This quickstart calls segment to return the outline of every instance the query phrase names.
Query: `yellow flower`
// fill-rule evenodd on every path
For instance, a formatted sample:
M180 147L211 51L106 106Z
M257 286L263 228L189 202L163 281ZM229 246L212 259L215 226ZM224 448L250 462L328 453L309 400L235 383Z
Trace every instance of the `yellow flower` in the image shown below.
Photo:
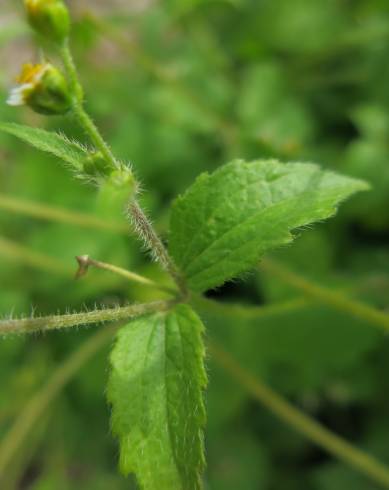
M24 65L21 73L16 80L19 85L13 88L10 93L7 103L12 106L19 106L27 104L28 98L30 94L39 83L47 69L47 65L39 64L34 65L29 63Z
M61 43L68 37L70 28L70 19L68 9L62 0L25 0L25 7L27 12L27 16L30 24L37 33L55 43Z
M59 114L65 114L71 108L72 100L67 82L62 74L59 70L49 63L42 64L25 64L22 69L21 73L17 79L18 85L12 89L8 98L7 103L12 106L16 106L27 105L35 111L39 113L48 115Z

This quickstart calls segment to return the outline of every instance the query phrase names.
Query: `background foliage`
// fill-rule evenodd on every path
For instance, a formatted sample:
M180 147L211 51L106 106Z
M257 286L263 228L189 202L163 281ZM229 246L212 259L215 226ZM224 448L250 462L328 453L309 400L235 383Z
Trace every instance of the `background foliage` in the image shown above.
M146 190L143 200L160 231L166 230L168 204L204 170L212 171L233 158L277 157L286 160L311 161L369 181L375 190L353 197L332 221L305 231L300 238L272 255L291 269L326 286L342 289L382 309L388 308L389 226L389 82L389 7L384 0L211 1L207 0L170 0L166 2L113 2L108 11L94 2L70 2L75 18L74 47L88 95L87 105L121 159L133 161ZM388 339L366 323L311 301L291 310L254 318L237 310L233 316L204 308L201 312L209 338L215 338L245 366L328 427L386 461L389 449ZM81 282L73 282L74 256L84 254L160 277L159 267L149 264L128 232L107 231L49 222L14 213L1 204L3 194L97 215L125 230L120 204L74 180L56 161L0 133L0 311L2 315L29 313L33 307L41 314L94 305L154 299L158 293L95 270ZM373 484L332 458L274 418L208 358L207 488L214 490L242 489L295 490L374 489ZM131 484L117 473L117 447L110 434L105 392L109 344L83 366L43 414L7 470L7 487L40 490L128 488ZM37 390L93 331L79 331L24 338L5 338L0 343L1 390L0 395L0 436L4 435ZM0 6L1 98L5 100L7 87L22 62L30 60L31 38L16 2L7 1ZM302 294L262 269L256 273L207 294L222 301L253 305L283 304ZM16 111L0 104L0 118L62 130L83 140L69 120L41 118L25 110Z

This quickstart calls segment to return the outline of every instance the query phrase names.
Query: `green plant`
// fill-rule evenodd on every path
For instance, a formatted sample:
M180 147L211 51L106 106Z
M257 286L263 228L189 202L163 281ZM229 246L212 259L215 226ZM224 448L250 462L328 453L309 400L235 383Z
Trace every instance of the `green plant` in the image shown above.
M77 121L90 140L90 147L68 139L62 135L15 124L1 123L0 129L62 159L78 178L88 181L124 202L134 231L149 250L151 256L165 269L171 280L168 284L155 283L144 276L80 255L78 276L84 275L90 266L105 269L141 284L149 284L169 295L167 300L65 315L2 321L0 327L1 334L22 333L114 321L129 321L119 330L111 358L111 373L107 396L112 406L112 429L121 442L120 465L125 474L134 472L141 486L147 489L200 489L204 461L202 433L205 422L203 394L206 382L204 365L203 326L194 309L205 301L201 294L254 268L266 252L293 239L292 231L333 215L339 203L354 193L368 188L366 182L328 171L308 163L281 163L275 160L233 161L210 174L204 174L172 205L168 250L139 204L139 185L130 166L116 158L84 108L84 91L79 82L66 36L52 36L53 46L62 61L66 78L55 68L54 84L44 76L54 69L46 64L28 68L22 79L23 86L15 103L24 102L40 112L62 114L66 113ZM380 464L315 428L266 391L256 389L253 381L238 370L215 346L210 349L260 397L268 400L268 404L322 445L382 483L388 484L389 474ZM337 293L326 291L287 274L289 282L317 297L387 329L387 316L367 306L350 300ZM274 274L285 274L282 269L265 260L263 265Z

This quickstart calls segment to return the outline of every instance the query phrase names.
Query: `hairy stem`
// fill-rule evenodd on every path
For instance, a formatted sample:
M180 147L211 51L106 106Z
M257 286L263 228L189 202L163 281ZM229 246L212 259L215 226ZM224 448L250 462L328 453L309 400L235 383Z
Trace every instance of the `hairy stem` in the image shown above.
M15 262L19 267L24 266L49 273L66 279L68 283L74 273L74 269L66 264L67 263L45 254L33 250L29 247L0 236L0 256L4 257ZM94 281L95 286L107 287L110 283L108 276L96 278Z
M68 44L65 44L60 52L65 69L76 97L73 108L73 112L79 124L85 131L98 150L101 152L107 162L111 164L112 168L120 168L120 164L116 159L108 145L99 130L85 110L83 106L83 98L81 95L83 91L73 59ZM131 201L128 207L135 230L150 249L152 253L172 277L179 288L182 296L187 296L187 292L184 281L180 275L161 240L136 199L134 197Z
M14 458L18 451L23 445L29 434L43 416L48 406L69 381L74 377L82 366L111 339L117 328L115 325L100 331L87 340L61 365L57 368L49 378L46 384L35 394L23 408L19 415L0 443L0 485L3 489L2 481L5 476L5 471Z
M77 121L87 134L95 146L101 153L106 161L111 165L112 169L119 169L120 165L114 156L109 146L105 141L97 127L88 113L84 110L83 105L76 103L73 108L73 113Z
M168 253L164 245L139 204L136 200L132 200L128 207L133 226L142 240L149 249L153 256L172 277L179 288L182 295L186 297L188 293L185 282Z
M95 267L99 269L108 271L126 278L130 281L138 283L143 285L152 287L171 294L176 294L175 290L166 286L161 285L152 280L148 278L133 272L111 264L95 260L86 255L78 256L77 255L76 259L79 265L79 268L76 275L77 279L85 275L88 271L89 267Z
M371 324L378 326L389 332L389 315L382 312L373 307L356 300L351 299L340 292L331 290L304 278L290 270L283 265L273 260L266 259L261 262L260 268L265 271L276 276L280 279L309 296L323 303L330 305L338 310L346 312L357 318L365 320Z
M67 38L64 43L61 47L59 53L61 57L67 75L69 79L71 89L73 93L76 97L78 104L82 104L84 97L84 92L81 83L79 82L77 69L74 62L69 45L69 41Z
M106 161L110 163L113 168L119 168L119 165L112 152L109 146L104 139L91 118L84 109L83 105L84 93L83 88L78 76L78 72L70 50L68 41L66 41L59 51L67 76L70 82L70 86L75 98L73 106L73 113L81 127L84 129L96 147L100 150Z
M324 450L346 463L384 487L389 489L389 468L371 456L358 449L311 418L293 406L261 381L243 368L226 352L217 344L210 342L209 347L210 352L220 366L225 370L256 399L283 421L308 438Z
M0 321L0 335L17 334L31 333L59 329L102 323L112 321L117 321L134 318L151 312L168 310L174 303L167 301L156 301L150 303L133 305L106 309L98 309L90 312L58 315L34 318L14 319Z

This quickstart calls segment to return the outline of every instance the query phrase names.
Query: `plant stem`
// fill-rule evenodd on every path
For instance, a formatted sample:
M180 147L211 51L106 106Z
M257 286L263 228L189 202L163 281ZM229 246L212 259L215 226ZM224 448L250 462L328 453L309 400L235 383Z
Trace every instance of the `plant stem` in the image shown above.
M0 254L21 262L22 263L32 267L38 268L45 271L67 277L71 277L71 269L58 260L46 255L34 251L29 248L0 236Z
M323 449L386 488L389 488L389 468L371 456L350 444L293 406L261 381L243 368L226 352L217 344L210 342L209 347L210 352L220 366L225 370L257 400L282 420Z
M21 448L29 433L36 425L42 417L48 406L69 381L74 377L82 366L97 352L107 343L110 341L117 328L116 324L100 331L87 340L61 365L55 370L46 383L29 401L23 408L19 415L3 439L0 444L0 487L5 474L7 467L14 458L19 449Z
M73 59L69 45L69 41L70 40L66 39L61 47L59 51L65 70L70 82L70 87L72 91L76 97L78 104L82 105L84 97L84 92L81 84L79 81L77 69Z
M42 440L48 429L49 425L53 418L53 414L51 410L45 410L45 415L34 425L32 433L29 431L28 443L18 447L17 456L7 463L6 471L0 473L0 488L10 490L20 490L20 483L26 473L33 463L34 457L38 450L42 448ZM1 450L1 440L0 442L0 452Z
M70 50L68 41L66 41L60 49L59 53L63 62L64 68L70 82L70 87L75 97L73 105L73 113L81 127L84 129L96 147L100 150L106 161L110 163L113 168L119 168L119 164L115 158L111 150L93 121L84 109L83 105L84 93L82 85L79 80L77 69Z
M310 305L310 301L304 297L282 302L278 302L273 304L266 304L261 306L245 305L217 301L198 295L200 296L193 296L192 301L193 305L200 310L218 315L248 320L280 315L302 309Z
M283 281L289 284L295 288L303 292L307 295L333 307L338 310L347 312L357 318L365 320L372 324L380 327L389 332L389 315L382 312L373 307L359 301L351 299L340 292L331 290L304 278L290 270L283 265L273 260L265 259L261 262L260 267L267 272L276 276Z
M33 217L38 219L74 225L92 229L113 231L121 233L128 233L128 226L124 223L108 221L103 220L93 215L56 207L50 206L44 204L22 199L7 195L0 194L0 209L4 209L11 212Z
M107 162L110 163L113 169L120 169L120 164L114 156L109 146L102 136L99 130L91 118L84 109L83 105L82 86L78 78L78 74L67 42L61 49L60 52L66 72L71 83L71 86L75 94L75 98L73 112L78 122L88 135L96 147L102 154ZM186 297L188 293L184 281L173 262L161 240L136 199L132 197L128 207L135 230L150 249L152 253L165 269L170 274L180 290L182 297Z
M166 311L175 303L171 301L156 301L151 303L130 305L130 306L96 310L90 312L48 316L35 318L13 319L0 321L0 335L18 334L31 333L94 324L102 323L110 321L117 321L134 318L149 313L157 311Z
M129 204L129 214L132 220L132 224L139 235L149 249L153 256L171 276L177 285L183 297L187 297L188 293L185 282L168 253L163 243L145 214L138 202L134 199Z
M95 124L92 119L84 109L82 105L78 103L76 103L73 108L73 113L77 120L80 126L82 127L96 147L101 153L106 161L112 166L112 169L119 169L120 165L114 156L110 148L103 138L100 132Z
M37 252L28 247L0 236L0 256L6 257L16 263L20 268L27 280L28 280L30 274L26 274L26 270L21 267L26 266L32 268L65 278L68 282L74 273L74 269L62 261L43 253ZM108 287L111 283L107 280L113 278L103 277L96 278L94 282L95 286Z
M95 267L99 269L105 270L124 277L129 280L143 285L152 287L171 294L176 294L177 291L173 289L166 286L161 285L152 280L148 278L133 272L111 264L95 260L86 255L78 256L76 258L79 264L79 268L76 275L76 278L80 278L86 274L90 266Z

